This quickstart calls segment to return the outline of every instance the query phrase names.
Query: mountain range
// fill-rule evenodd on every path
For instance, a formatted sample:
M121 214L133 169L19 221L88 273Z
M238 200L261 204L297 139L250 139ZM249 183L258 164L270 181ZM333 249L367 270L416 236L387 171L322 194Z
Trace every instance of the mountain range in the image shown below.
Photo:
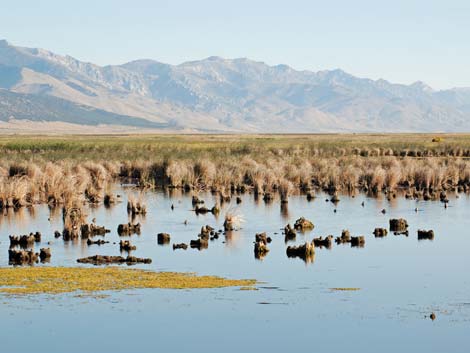
M436 91L422 82L417 82L410 85L394 84L382 79L376 80L356 77L338 69L317 72L296 70L286 65L273 66L243 58L229 59L214 56L201 60L172 65L152 60L138 60L119 65L100 66L57 54L43 49L18 47L1 39L0 44L0 130L18 121L53 129L55 124L69 124L79 129L98 132L111 128L121 131L153 131L271 133L344 132L426 132L436 131L455 132L470 131L470 87Z

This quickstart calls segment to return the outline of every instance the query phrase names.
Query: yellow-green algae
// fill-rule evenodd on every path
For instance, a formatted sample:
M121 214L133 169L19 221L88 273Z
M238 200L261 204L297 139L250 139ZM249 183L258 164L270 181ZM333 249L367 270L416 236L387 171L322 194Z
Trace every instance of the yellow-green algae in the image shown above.
M352 287L333 287L335 288L330 288L330 290L335 291L357 291L361 289L362 288Z
M17 268L0 268L0 294L26 295L31 294L55 294L79 291L94 292L98 291L149 288L185 289L200 288L215 288L235 286L253 286L257 281L249 279L236 280L223 278L215 276L198 276L192 273L158 272L136 269L125 269L116 267L96 268L56 267L21 267Z

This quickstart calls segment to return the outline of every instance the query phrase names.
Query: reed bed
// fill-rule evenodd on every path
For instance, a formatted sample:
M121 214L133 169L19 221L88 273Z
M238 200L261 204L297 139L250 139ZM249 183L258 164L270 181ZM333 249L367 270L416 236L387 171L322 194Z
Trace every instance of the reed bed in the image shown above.
M63 138L41 137L0 137L0 151L4 152L0 160L0 208L18 208L38 203L47 203L68 208L75 204L109 202L111 186L114 182L130 181L143 188L172 187L196 193L201 190L210 190L221 194L221 201L230 199L231 193L249 191L256 196L278 194L284 204L292 193L307 192L313 189L321 189L331 193L365 191L372 193L391 193L403 189L412 197L421 197L448 190L467 191L470 187L470 137L466 135L445 135L438 138L426 135L385 135L381 136L347 135L307 135L301 136L170 136L119 137L113 136ZM130 210L142 207L137 200L130 200Z

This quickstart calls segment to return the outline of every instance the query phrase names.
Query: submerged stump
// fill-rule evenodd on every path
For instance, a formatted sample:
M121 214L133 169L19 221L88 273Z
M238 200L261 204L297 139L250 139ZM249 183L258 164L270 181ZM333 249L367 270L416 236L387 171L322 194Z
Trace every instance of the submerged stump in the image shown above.
M418 230L417 232L418 240L433 240L434 238L434 231L432 230Z
M403 233L407 231L408 225L406 219L400 218L398 219L390 219L389 222L389 226L390 230L394 232Z

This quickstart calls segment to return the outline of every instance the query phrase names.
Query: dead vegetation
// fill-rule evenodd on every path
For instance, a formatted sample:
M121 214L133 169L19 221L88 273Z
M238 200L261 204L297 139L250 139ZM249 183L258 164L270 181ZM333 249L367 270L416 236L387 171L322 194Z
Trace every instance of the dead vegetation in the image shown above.
M391 197L400 189L405 190L408 197L427 200L442 199L442 192L451 191L465 192L470 190L470 141L465 135L440 137L437 143L436 137L424 135L338 136L306 135L293 138L286 136L267 137L217 136L210 139L204 136L169 139L160 136L140 149L140 139L131 140L115 137L109 142L91 146L86 139L71 140L62 146L67 154L58 158L55 145L46 138L33 140L25 147L26 141L9 140L0 147L8 157L0 160L0 209L17 209L38 203L45 203L70 209L72 202L111 205L118 201L111 191L112 184L118 181L131 182L141 188L167 187L178 188L196 193L200 190L209 190L219 194L220 204L230 201L234 193L253 192L254 196L269 202L278 197L284 204L292 193L304 192L312 200L315 188L329 192L334 202L338 201L338 192L353 192L384 193ZM145 215L146 207L142 197L129 195L128 210L131 215ZM195 210L200 213L219 211L195 202ZM31 148L38 152L31 161ZM122 153L116 154L114 148Z
M295 246L288 246L286 250L286 253L288 257L296 257L300 258L305 261L303 262L309 263L313 263L315 259L315 245L313 241L311 243L307 242L306 241L303 245Z
M225 216L224 222L223 226L225 231L233 231L239 229L239 228L243 222L243 218L240 214L236 214L234 210L228 210Z
M77 258L77 262L80 263L98 265L121 264L131 265L140 263L149 264L153 261L149 258L140 258L133 256L121 257L123 256L113 256L95 255L87 257L78 259Z
M137 198L133 195L129 195L128 200L127 207L127 211L133 218L137 215L141 215L145 216L147 212L147 209L145 204L143 200L143 196L141 192Z
M402 189L407 190L421 198L427 197L438 200L440 191L451 190L465 191L470 190L470 161L460 157L400 157L394 156L366 157L360 156L310 158L306 157L290 156L259 161L253 157L233 158L226 160L221 160L216 164L209 161L204 161L215 167L215 174L200 171L202 161L183 160L169 165L141 164L134 163L126 174L139 177L135 182L140 185L166 186L188 190L211 190L219 193L221 203L229 201L233 192L248 190L253 190L255 197L261 197L269 203L278 191L281 202L288 202L288 197L294 192L309 192L315 188L330 192L335 199L337 191L363 191L375 193L386 193ZM5 208L11 207L16 208L34 203L45 202L53 204L63 204L71 195L79 196L91 203L105 202L109 204L115 201L106 193L104 185L120 179L122 175L106 171L105 167L85 168L80 165L64 170L59 166L48 163L43 173L37 165L33 176L23 175L5 176L1 178L0 197L0 207ZM128 202L128 212L133 215L146 214L146 207L141 197L130 196ZM196 203L196 209L202 213L207 209ZM164 175L153 173L154 169L161 169L165 171ZM51 177L41 179L42 174L52 172ZM238 165L235 171L233 165Z

